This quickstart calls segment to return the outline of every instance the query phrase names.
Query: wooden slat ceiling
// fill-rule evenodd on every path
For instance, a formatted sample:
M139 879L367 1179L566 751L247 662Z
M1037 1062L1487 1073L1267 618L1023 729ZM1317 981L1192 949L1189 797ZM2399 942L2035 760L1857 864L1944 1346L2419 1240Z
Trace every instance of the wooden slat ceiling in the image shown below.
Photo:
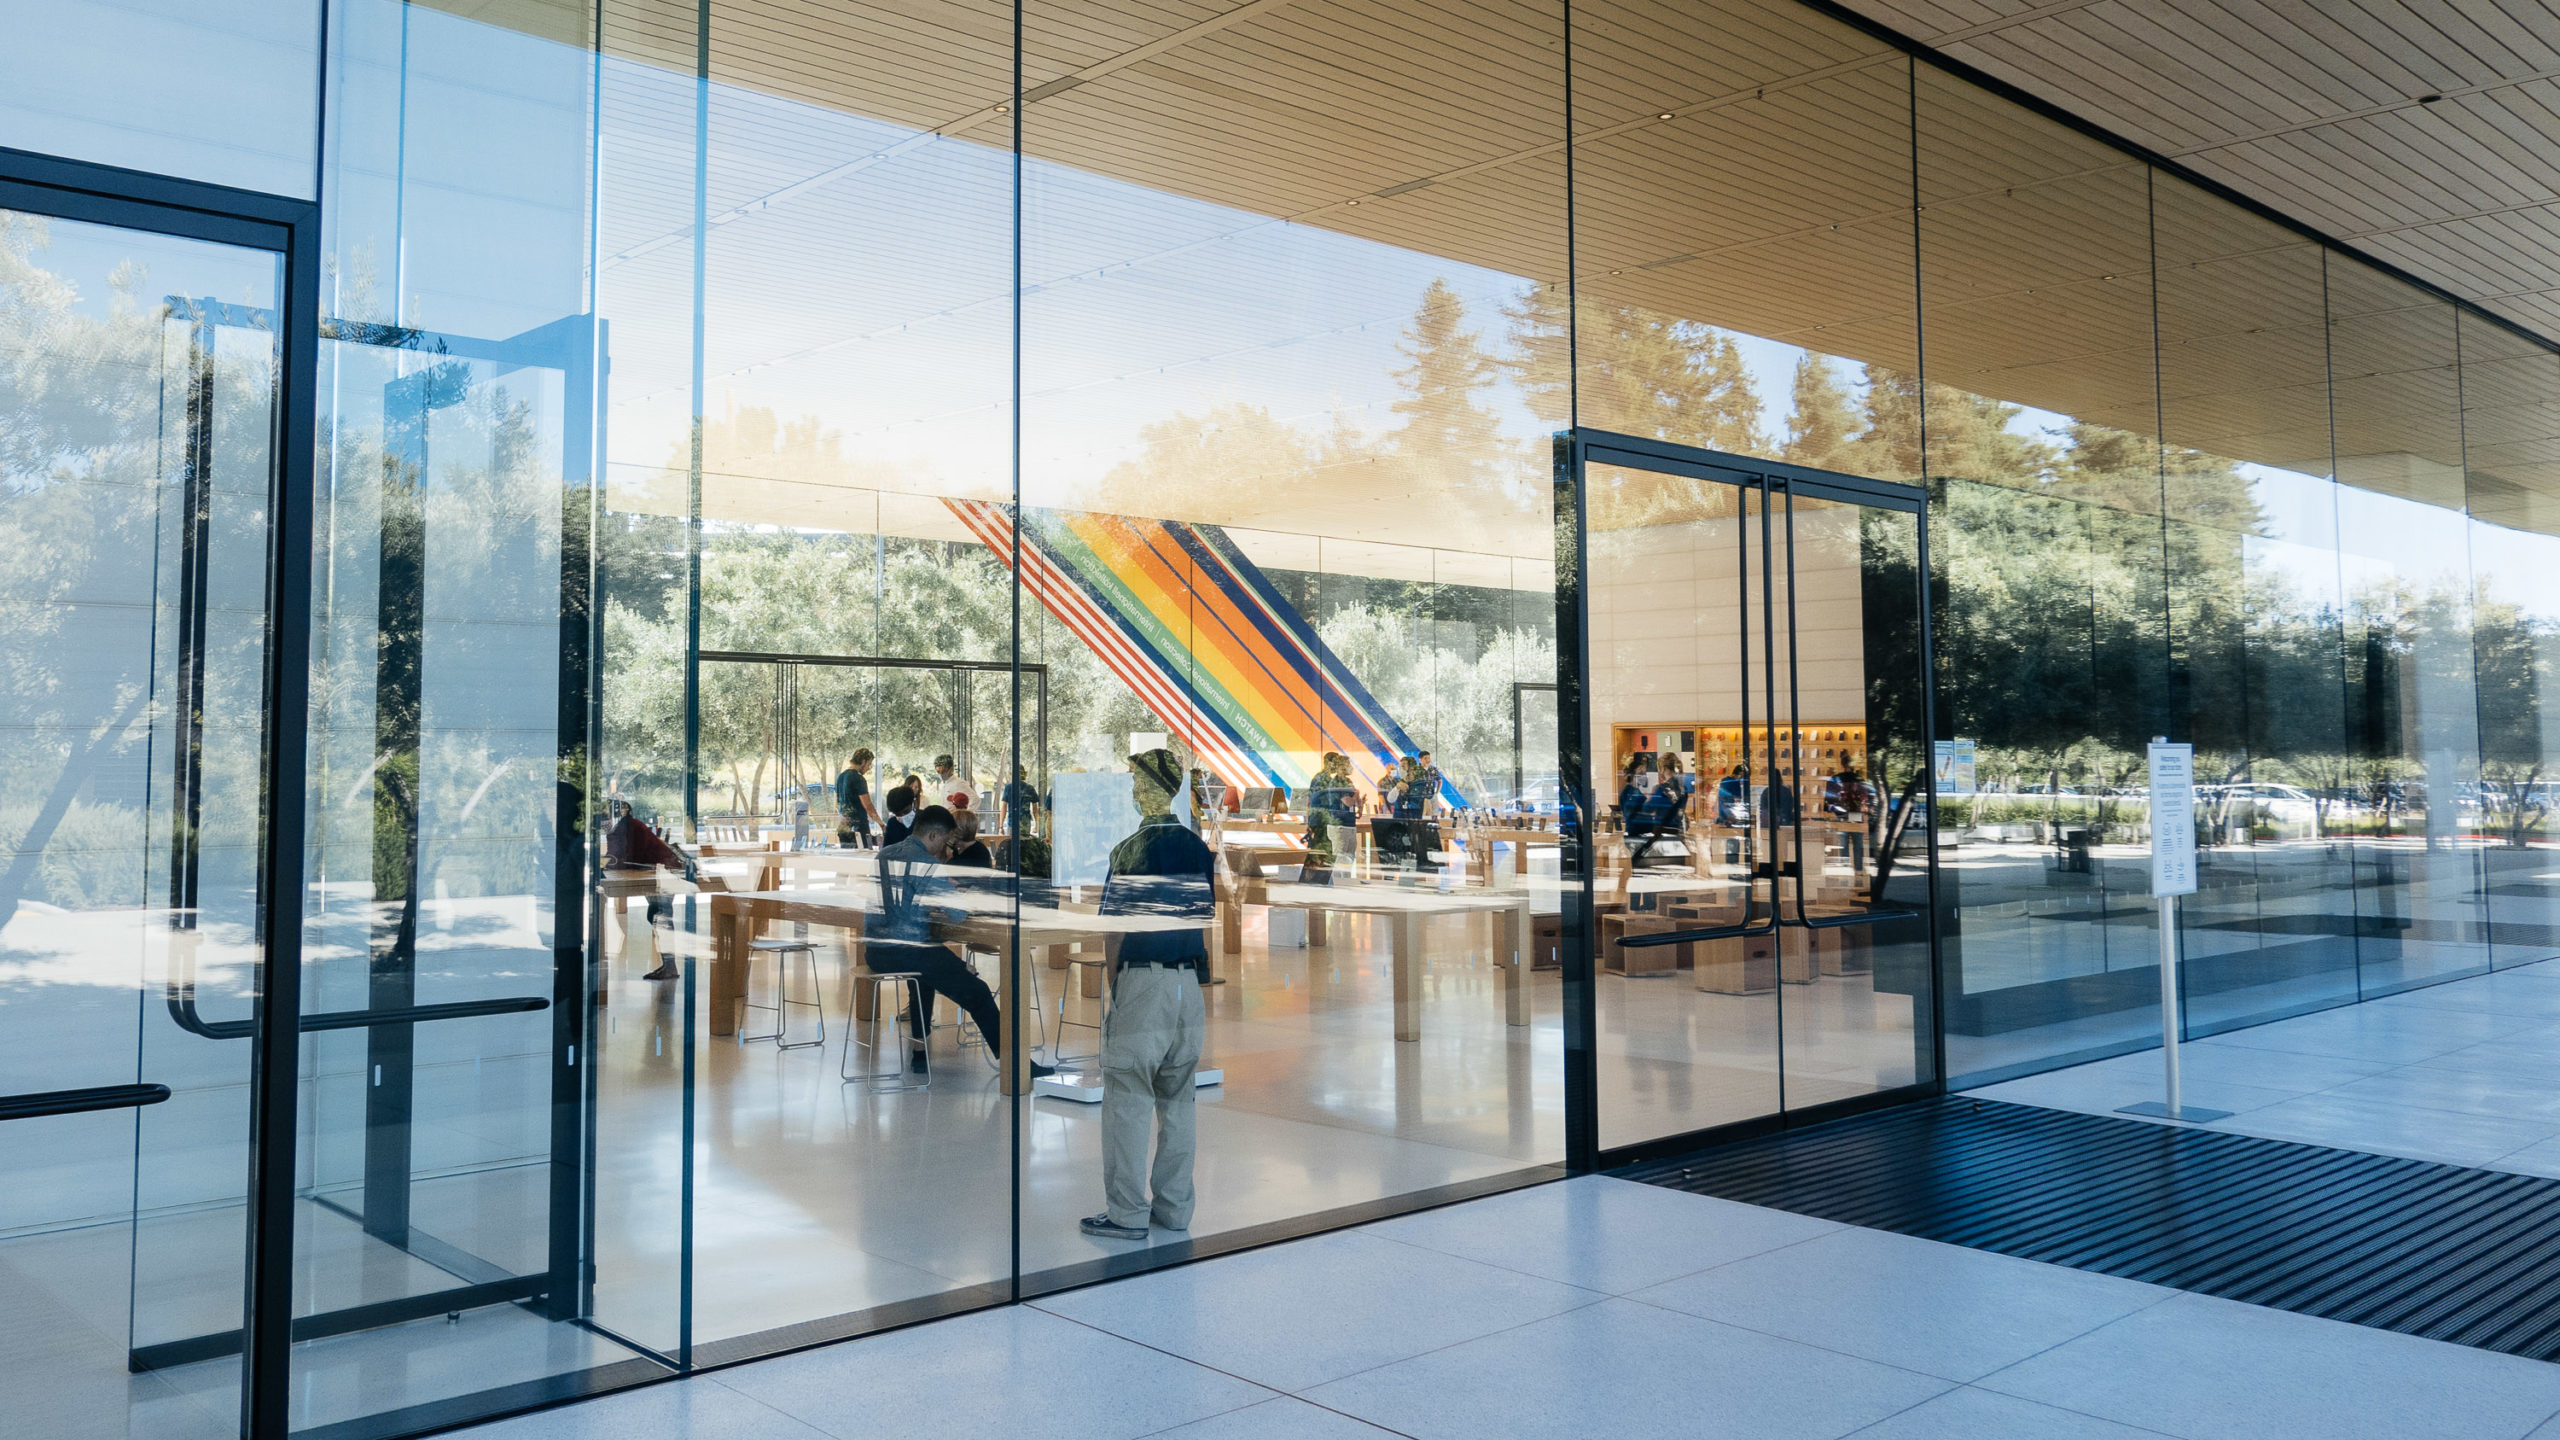
M2546 336L2560 335L2560 11L2547 0L2315 0L1845 0L1855 10L2140 143Z
M2334 431L2342 479L2459 504L2465 414L2486 425L2470 456L2480 513L2560 529L2560 360L2475 321L2461 337L2502 364L2499 383L2458 391L2450 309L1926 65L1867 36L1786 0L1576 0L1574 253L1582 295L1908 372L1925 344L1931 380L2246 462L2327 474L2333 429L2325 367L2339 373ZM1551 0L1031 0L1025 13L1025 148L1040 162L1552 284L1566 275L1561 7ZM2531 325L2560 334L2560 77L2560 29L2544 6L2324 5L2312 11L2239 0L1860 0L1864 10ZM1012 5L984 0L716 0L710 57L719 83L995 150L1010 142ZM715 149L713 219L759 233L775 329L752 366L826 348L828 319L790 300L885 193L1003 224L1005 198L918 173L898 190L881 169L905 163L893 141L854 147L740 106ZM1197 519L1357 538L1410 533L1409 501L1354 474L1276 495L1201 496ZM1032 279L1048 254L1147 268L1154 242L1117 217L1031 196ZM617 189L600 250L618 261L682 239L686 176L671 166ZM666 0L607 0L602 31L614 56L689 71L695 6ZM913 274L851 277L923 315L1002 301L1004 271L979 254ZM1199 347L1214 350L1216 307L1327 279L1261 271L1240 251L1161 275L1204 309ZM460 12L546 34L595 25L580 0L441 0ZM1446 516L1458 547L1524 555L1545 544L1524 497L1520 515ZM677 134L685 116L629 92L609 98L633 129ZM1585 413L1584 422L1641 431L1648 416ZM2323 337L2323 294L2341 322Z

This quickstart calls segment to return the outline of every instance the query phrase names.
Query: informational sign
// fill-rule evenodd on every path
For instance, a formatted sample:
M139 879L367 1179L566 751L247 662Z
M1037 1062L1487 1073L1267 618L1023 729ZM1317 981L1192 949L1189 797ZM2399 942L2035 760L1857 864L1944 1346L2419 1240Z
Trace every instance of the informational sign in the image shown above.
M2183 743L2154 742L2148 746L2153 896L2162 897L2193 894L2198 889L2194 824L2193 746Z
M1941 796L1970 795L1976 791L1976 742L1968 739L1934 741L1935 774L1934 789Z
M1133 776L1124 772L1064 772L1053 775L1053 805L1051 817L1052 881L1059 885L1101 885L1108 877L1110 853L1117 843L1135 830L1140 818L1134 799Z

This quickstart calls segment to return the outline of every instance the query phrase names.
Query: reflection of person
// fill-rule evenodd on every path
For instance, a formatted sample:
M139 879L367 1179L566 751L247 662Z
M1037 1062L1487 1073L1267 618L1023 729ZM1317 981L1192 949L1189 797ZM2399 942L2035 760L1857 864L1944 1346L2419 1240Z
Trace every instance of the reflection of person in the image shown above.
M1121 1240L1145 1240L1150 1222L1167 1230L1187 1230L1192 1215L1196 1123L1195 1076L1205 1035L1206 927L1214 921L1213 855L1205 843L1176 819L1171 806L1184 778L1172 752L1159 748L1131 757L1134 795L1142 817L1139 828L1114 848L1100 913L1108 915L1147 915L1183 922L1180 927L1110 936L1106 942L1115 967L1112 1002L1103 1030L1103 1177L1107 1209L1079 1222L1085 1234ZM1153 1164L1148 1164L1151 1121L1155 1140Z
M911 972L920 975L920 996L910 1015L911 1070L926 1072L925 1051L935 994L947 994L972 1018L992 1055L1001 1058L1001 1016L995 997L985 982L931 935L932 897L953 893L954 882L939 871L950 850L958 826L950 810L930 805L916 815L909 836L878 850L880 908L865 919L865 963L875 973ZM1053 1073L1049 1066L1031 1065L1034 1076Z
M866 847L871 844L876 812L870 796L867 774L873 760L873 752L867 748L856 749L845 768L836 778L835 787L840 814L840 839Z
M912 812L916 809L917 792L910 784L902 784L888 791L887 799L889 816L883 827L881 844L885 847L907 839L914 823Z
M1396 778L1396 789L1392 807L1393 817L1404 820L1418 820L1425 816L1435 790L1420 758L1407 756L1400 763Z
M667 845L659 835L636 817L627 801L612 801L613 820L606 834L607 870L654 870L672 867L690 880L698 875L692 861ZM647 898L646 916L653 925L662 918L672 918L672 898L653 894ZM662 957L660 964L641 978L653 980L677 979L682 973L671 957Z
M1355 824L1357 796L1349 759L1340 752L1325 752L1318 772L1311 781L1307 796L1308 849L1311 861L1328 867L1336 859L1335 828L1349 829Z
M1440 808L1443 777L1437 768L1430 751L1422 750L1417 757L1420 784L1423 792L1422 806L1416 817L1436 814Z

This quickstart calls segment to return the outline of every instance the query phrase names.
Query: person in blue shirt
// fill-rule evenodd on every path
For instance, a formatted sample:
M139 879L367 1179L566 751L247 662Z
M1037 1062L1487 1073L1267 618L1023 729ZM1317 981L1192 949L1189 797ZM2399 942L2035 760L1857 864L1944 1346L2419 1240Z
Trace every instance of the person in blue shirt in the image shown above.
M1194 1208L1193 1169L1196 1152L1195 1077L1205 1037L1206 931L1214 921L1214 854L1172 811L1184 777L1173 752L1159 747L1131 757L1134 796L1142 818L1139 827L1113 849L1100 912L1177 923L1109 936L1106 945L1113 972L1111 1006L1104 1024L1102 1142L1106 1209L1079 1222L1084 1234L1118 1240L1146 1240L1150 1223L1168 1230L1187 1230Z
M1745 766L1736 765L1729 774L1718 782L1716 795L1717 823L1728 826L1743 826L1749 824L1750 792L1749 772Z
M991 1055L1001 1058L1002 1034L1001 1012L991 988L931 932L937 898L953 895L958 888L947 869L958 826L952 811L934 804L915 814L910 834L877 850L878 900L865 917L865 964L875 973L913 973L919 976L920 999L910 1012L911 1070L926 1074L930 1018L936 994L949 995L973 1020ZM1034 1078L1054 1073L1053 1067L1035 1063L1028 1067ZM955 915L961 913L946 903L942 908Z
M848 844L869 848L875 827L876 809L870 797L867 775L874 758L872 751L866 747L856 750L835 780L835 790L839 811L839 839Z

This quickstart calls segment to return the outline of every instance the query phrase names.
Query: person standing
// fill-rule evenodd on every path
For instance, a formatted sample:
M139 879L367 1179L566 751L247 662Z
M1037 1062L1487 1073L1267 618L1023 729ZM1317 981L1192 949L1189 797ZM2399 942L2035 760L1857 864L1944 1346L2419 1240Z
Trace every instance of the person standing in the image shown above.
M1113 971L1112 1005L1103 1025L1103 1178L1107 1209L1079 1221L1083 1233L1101 1238L1144 1241L1150 1224L1172 1231L1188 1230L1194 1207L1193 1169L1196 1152L1195 1078L1205 1037L1206 928L1214 922L1214 854L1172 811L1184 777L1173 752L1159 747L1131 757L1134 795L1142 817L1139 827L1113 849L1100 914L1151 917L1172 923L1165 928L1109 935L1105 943ZM1155 1132L1152 1164L1149 1157L1150 1128Z
M1358 799L1348 759L1340 752L1324 753L1319 771L1308 786L1307 801L1308 848L1310 864L1318 869L1329 868L1337 856L1337 829L1356 838L1356 807Z
M1017 765L1014 779L1004 787L1001 797L1002 810L999 818L1007 833L1018 839L1036 833L1040 803L1039 792L1029 781L1025 767Z
M955 811L970 804L971 792L969 783L957 774L954 755L943 754L936 757L934 764L934 791L940 804Z
M873 753L868 747L857 749L850 758L846 768L835 778L835 789L840 813L839 840L866 848L870 847L877 814L870 796L867 774L873 761Z

